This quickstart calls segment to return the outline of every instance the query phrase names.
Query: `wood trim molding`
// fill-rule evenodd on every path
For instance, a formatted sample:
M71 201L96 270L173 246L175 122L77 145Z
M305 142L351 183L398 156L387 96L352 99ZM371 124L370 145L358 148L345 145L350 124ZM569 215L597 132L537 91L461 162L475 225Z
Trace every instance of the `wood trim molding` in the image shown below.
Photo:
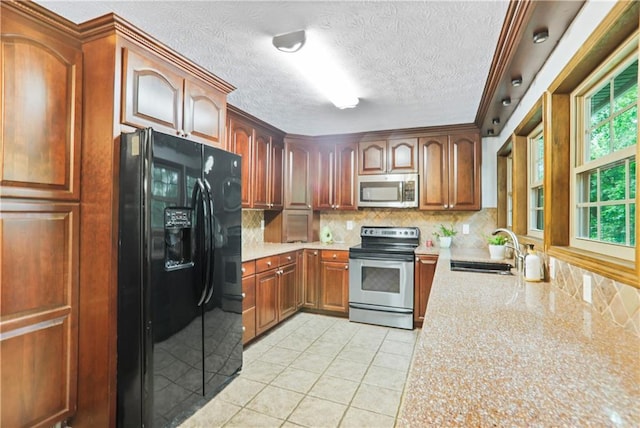
M569 93L579 85L591 72L609 56L611 52L633 33L639 27L640 2L620 0L601 22L588 39L578 50L550 85L548 91L554 93Z
M1 0L2 7L11 9L24 16L37 21L39 25L43 25L51 29L72 37L80 46L80 31L78 25L36 3L29 1Z
M528 136L542 121L542 107L543 103L542 101L543 97L540 97L537 102L533 105L531 109L527 114L522 120L520 124L514 129L514 134L521 136Z
M503 76L515 54L524 32L535 8L535 2L525 1L511 1L509 5L491 65L474 123L479 128L481 127L495 93Z
M242 119L245 121L251 122L252 126L258 126L264 128L273 133L278 134L282 138L284 138L286 134L285 132L266 122L242 110L237 107L227 103L227 114L228 118L237 119Z
M595 254L584 250L563 246L550 246L547 250L548 255L589 271L613 280L624 283L636 288L640 288L640 274L637 267L632 266L632 263L619 259L601 254Z

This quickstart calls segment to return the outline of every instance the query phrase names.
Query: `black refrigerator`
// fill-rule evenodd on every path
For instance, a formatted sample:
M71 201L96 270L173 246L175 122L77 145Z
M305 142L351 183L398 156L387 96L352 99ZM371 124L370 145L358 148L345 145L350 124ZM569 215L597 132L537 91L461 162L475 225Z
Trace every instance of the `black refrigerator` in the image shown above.
M120 140L117 373L117 426L122 427L157 427L178 425L206 403L236 376L242 365L241 212L241 160L235 154L184 139L145 129L130 133L122 133Z

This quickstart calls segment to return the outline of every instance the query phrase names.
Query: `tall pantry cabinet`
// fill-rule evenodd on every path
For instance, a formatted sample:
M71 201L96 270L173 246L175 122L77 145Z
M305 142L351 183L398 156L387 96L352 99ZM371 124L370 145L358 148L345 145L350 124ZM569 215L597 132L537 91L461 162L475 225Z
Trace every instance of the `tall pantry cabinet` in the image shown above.
M1 2L1 93L0 176L0 356L0 426L50 426L69 417L76 410L78 345L79 254L81 121L83 68L81 44L72 24L39 7L37 16L21 3Z

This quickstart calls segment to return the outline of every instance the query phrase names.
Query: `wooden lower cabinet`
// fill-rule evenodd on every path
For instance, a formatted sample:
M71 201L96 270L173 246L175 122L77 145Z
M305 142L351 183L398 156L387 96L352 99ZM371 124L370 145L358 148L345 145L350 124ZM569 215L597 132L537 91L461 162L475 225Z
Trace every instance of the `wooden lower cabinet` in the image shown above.
M438 257L434 255L423 255L419 256L416 256L415 262L414 281L414 326L418 327L421 326L424 320L428 301L435 272Z
M278 268L256 274L256 335L260 335L278 323Z
M349 264L347 251L338 251L322 250L321 261L320 284L320 289L318 305L318 309L344 314L348 314L349 288Z
M0 427L51 426L71 416L76 411L78 352L79 240L79 203L71 203L10 201L3 199L0 211L0 300L1 304L0 319L0 397Z
M303 300L302 307L309 309L318 309L318 299L320 279L320 250L306 249L304 251L303 278Z
M290 252L279 255L267 257L256 260L255 288L256 292L255 297L256 302L255 313L256 324L255 329L255 335L258 336L292 315L298 310L297 291L299 277L297 263L297 252Z
M242 315L243 329L243 344L248 342L256 337L256 286L255 265L255 261L243 262L242 269L243 311Z
M280 268L278 272L279 278L278 277L279 300L278 322L280 322L294 314L297 310L296 289L298 276L296 263L294 262Z

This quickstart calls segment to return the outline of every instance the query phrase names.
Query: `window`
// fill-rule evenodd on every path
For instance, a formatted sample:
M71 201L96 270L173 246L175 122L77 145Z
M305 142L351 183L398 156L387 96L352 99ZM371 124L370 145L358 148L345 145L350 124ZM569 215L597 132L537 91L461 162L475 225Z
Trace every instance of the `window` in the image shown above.
M544 172L544 147L543 130L542 123L529 134L527 141L529 163L528 168L528 180L527 184L529 196L528 235L540 238L543 238L544 220L544 190L543 186Z
M513 230L513 156L511 152L507 157L506 164L506 194L507 198L506 203L506 227Z
M572 169L573 184L572 189L572 199L575 203L572 215L571 245L580 248L634 261L635 254L636 166L636 155L638 132L637 118L638 106L638 45L636 36L632 42L626 44L605 63L573 94L576 132L573 153L574 165Z

